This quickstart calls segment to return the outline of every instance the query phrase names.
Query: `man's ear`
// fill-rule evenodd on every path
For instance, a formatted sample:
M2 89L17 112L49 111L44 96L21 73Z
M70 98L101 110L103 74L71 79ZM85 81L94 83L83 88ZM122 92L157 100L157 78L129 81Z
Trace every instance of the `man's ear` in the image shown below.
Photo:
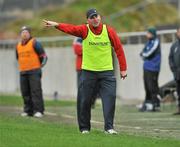
M90 24L91 23L89 19L87 19L87 24Z

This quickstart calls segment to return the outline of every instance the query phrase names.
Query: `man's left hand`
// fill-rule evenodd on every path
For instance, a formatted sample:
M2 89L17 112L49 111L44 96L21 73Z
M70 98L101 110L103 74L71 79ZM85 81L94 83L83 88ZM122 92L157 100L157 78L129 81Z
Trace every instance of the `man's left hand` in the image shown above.
M125 71L121 71L120 73L121 79L123 79L124 80L127 76L127 72Z

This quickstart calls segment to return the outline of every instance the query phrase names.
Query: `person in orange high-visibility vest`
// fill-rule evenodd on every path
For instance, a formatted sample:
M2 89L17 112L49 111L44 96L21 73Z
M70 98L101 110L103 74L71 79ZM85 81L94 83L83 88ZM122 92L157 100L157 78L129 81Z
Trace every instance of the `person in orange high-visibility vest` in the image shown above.
M20 74L20 86L21 92L24 102L24 112L20 115L23 116L27 116L42 117L44 113L44 106L42 90L41 85L41 79L42 73L41 68L46 64L47 60L47 56L40 42L39 42L34 38L31 35L31 31L29 27L25 26L23 26L20 31L21 41L17 44L16 49L16 55L18 62Z

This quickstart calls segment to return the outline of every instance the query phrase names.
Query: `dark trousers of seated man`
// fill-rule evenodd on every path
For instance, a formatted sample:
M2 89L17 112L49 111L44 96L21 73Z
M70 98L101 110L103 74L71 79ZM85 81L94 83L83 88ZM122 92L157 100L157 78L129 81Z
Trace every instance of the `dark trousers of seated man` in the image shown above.
M155 110L156 107L160 107L160 101L157 96L158 96L159 92L158 81L159 72L156 72L144 70L144 84L146 96L145 97L145 102L143 103L152 103Z
M177 88L178 100L178 108L180 111L180 80L176 80L177 84Z

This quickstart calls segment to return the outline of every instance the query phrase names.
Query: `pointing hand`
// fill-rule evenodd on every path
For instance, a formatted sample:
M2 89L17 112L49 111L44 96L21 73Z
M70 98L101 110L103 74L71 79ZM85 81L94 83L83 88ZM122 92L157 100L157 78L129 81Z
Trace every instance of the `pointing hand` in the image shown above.
M58 26L58 23L53 21L45 20L44 18L43 22L45 27L53 27Z

